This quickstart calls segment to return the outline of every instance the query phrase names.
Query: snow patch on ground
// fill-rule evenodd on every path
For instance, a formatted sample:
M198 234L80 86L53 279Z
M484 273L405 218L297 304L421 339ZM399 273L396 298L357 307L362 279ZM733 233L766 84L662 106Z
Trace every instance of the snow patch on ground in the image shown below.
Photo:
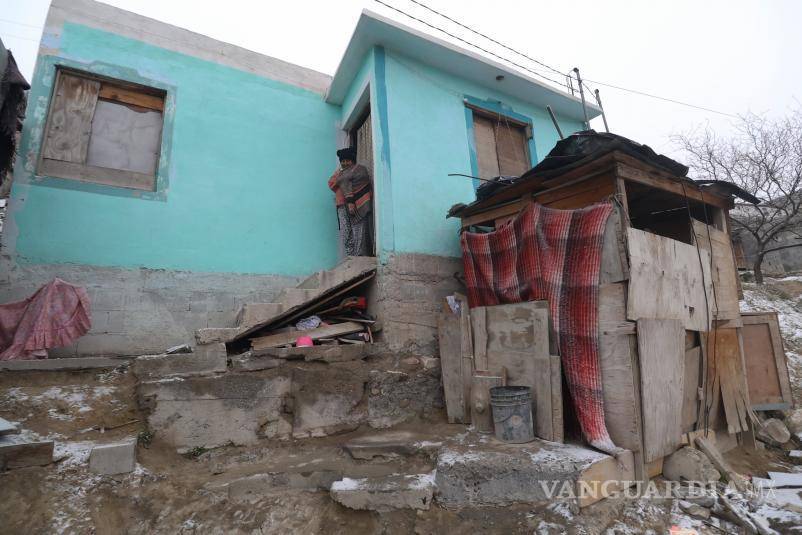
M4 406L10 407L14 405L23 404L34 409L45 410L51 418L59 420L71 420L77 415L93 411L92 404L100 400L106 400L113 404L120 404L115 395L118 388L110 386L99 386L71 385L69 386L55 386L42 390L32 387L14 387L7 389L4 402L0 402L0 409Z

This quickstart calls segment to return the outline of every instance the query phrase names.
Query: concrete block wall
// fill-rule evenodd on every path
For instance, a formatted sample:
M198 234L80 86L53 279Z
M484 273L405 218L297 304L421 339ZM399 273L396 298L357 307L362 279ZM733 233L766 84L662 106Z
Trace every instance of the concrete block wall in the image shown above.
M391 255L386 263L378 268L374 293L371 297L371 309L382 320L384 327L380 340L390 352L433 356L438 355L437 316L442 309L444 297L455 292L465 292L464 286L454 275L462 276L462 260L458 258L410 253Z
M55 349L50 352L51 356L60 357L114 355L136 355L161 352L172 346L183 343L195 344L194 330L209 327L233 327L239 307L246 302L271 302L283 288L295 286L300 279L286 276L187 272L166 270L130 269L63 264L17 264L6 255L0 258L0 304L28 298L41 286L56 277L86 288L91 302L92 327L89 333L68 347Z

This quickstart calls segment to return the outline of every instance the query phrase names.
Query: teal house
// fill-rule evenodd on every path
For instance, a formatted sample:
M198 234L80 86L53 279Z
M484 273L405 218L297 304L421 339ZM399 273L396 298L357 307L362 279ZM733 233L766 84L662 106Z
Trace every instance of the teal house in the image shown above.
M433 311L459 271L458 223L445 217L450 206L475 200L477 180L449 174L477 176L520 175L548 153L559 137L545 108L551 105L564 134L584 129L582 105L579 99L484 57L367 11L362 13L341 62L332 77L90 0L54 0L49 12L36 65L2 241L0 302L23 298L55 276L88 288L92 302L93 330L73 347L57 350L64 355L142 353L189 341L195 328L232 325L242 302L270 302L279 290L316 271L334 266L341 259L333 195L325 183L337 164L335 149L351 145L373 175L377 303L387 311L386 323L398 325L396 345L427 349L433 342ZM590 118L601 111L588 104Z

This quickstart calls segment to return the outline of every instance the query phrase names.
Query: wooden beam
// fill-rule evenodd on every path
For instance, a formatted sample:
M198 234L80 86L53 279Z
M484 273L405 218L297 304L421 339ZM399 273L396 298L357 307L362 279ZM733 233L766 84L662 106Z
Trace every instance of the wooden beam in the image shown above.
M278 347L293 343L301 336L307 336L314 340L345 335L364 330L365 326L359 323L353 322L347 322L338 324L323 326L314 329L303 331L292 331L251 339L251 343L252 349L256 350L273 347Z
M678 178L669 178L650 173L627 164L620 162L616 164L616 171L617 175L625 180L642 184L647 186L666 191L682 196L686 195L690 199L712 205L727 210L731 209L734 205L732 200L720 196L711 192L703 193L695 184L689 183L681 184Z
M107 83L102 83L98 97L100 98L115 101L158 111L163 111L164 107L164 97L150 94L130 88L123 87Z

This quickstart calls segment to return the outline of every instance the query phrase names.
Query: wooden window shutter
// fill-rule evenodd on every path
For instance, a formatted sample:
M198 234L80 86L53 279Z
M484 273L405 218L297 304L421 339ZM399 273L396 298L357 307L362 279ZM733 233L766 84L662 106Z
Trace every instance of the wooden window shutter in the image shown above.
M494 121L486 117L474 113L474 127L475 143L479 177L487 179L500 175L499 159L498 159L495 134Z
M100 88L100 82L95 80L83 78L60 72L57 78L57 86L50 113L47 133L42 154L43 158L81 164L85 163L90 138L92 122Z
M506 123L502 117L495 125L496 135L496 145L497 149L499 170L501 175L508 176L519 176L528 170L531 166L528 153L528 146L525 129L517 125Z

